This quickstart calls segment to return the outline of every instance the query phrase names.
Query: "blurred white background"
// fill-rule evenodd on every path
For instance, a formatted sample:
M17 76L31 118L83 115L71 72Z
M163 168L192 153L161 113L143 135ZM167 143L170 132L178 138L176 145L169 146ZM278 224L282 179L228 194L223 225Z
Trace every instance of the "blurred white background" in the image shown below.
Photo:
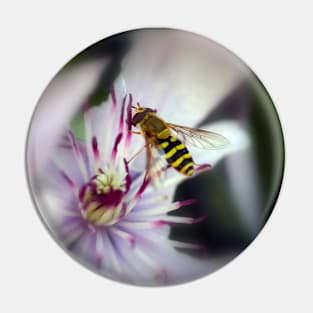
M106 311L125 312L189 312L193 310L202 310L214 312L260 312L280 310L287 312L310 312L313 308L309 286L313 277L312 265L313 261L311 239L313 235L311 194L312 152L311 138L312 130L312 57L313 53L312 34L313 27L311 2L302 0L296 2L272 1L253 2L249 1L192 1L184 5L177 1L91 1L81 4L76 1L38 1L31 0L3 2L0 6L0 31L2 43L0 66L2 111L1 115L0 132L2 146L0 167L1 179L1 216L0 237L1 255L0 268L1 312L19 312L23 311L42 312L102 312ZM165 26L185 29L207 36L228 48L244 60L260 78L270 93L278 110L285 134L287 163L283 188L276 207L269 221L259 236L244 253L224 268L211 276L186 285L156 289L132 287L109 281L95 275L78 264L69 257L56 245L39 220L30 197L26 182L24 166L25 141L29 122L37 100L49 81L66 62L84 48L105 37L121 31L146 26Z

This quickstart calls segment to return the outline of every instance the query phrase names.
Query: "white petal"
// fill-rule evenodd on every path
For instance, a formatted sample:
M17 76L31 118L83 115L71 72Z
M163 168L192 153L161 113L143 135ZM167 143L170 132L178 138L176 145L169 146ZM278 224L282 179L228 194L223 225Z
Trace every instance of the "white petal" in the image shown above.
M152 286L182 283L199 278L212 272L222 266L231 257L227 256L219 259L199 258L192 257L180 252L173 248L167 236L168 228L165 227L166 233L162 234L162 229L154 229L150 231L139 230L133 233L137 240L133 247L126 241L119 238L116 241L116 246L118 246L124 260L128 261L123 268L124 273L124 277L127 277L127 282L142 285L148 285Z
M59 142L61 137L69 126L69 122L89 95L90 91L96 84L102 71L107 65L108 61L104 59L100 60L95 60L78 64L67 71L61 71L50 83L38 102L29 134L29 138L27 154L27 159L29 170L29 175L32 186L36 185L35 180L42 174L47 163L51 161L51 156L54 155L53 151L55 144Z
M122 72L127 84L127 88L142 105L158 109L160 116L171 122L188 126L194 126L205 116L228 94L248 75L247 70L239 63L238 59L217 44L202 37L189 33L172 30L166 32L158 30L147 30L134 34L133 48L124 60Z

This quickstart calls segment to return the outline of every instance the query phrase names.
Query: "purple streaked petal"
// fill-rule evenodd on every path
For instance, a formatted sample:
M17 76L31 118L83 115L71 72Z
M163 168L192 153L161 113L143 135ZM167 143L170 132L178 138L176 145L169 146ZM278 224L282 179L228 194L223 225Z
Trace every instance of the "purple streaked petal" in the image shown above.
M144 191L147 187L149 183L150 179L145 176L141 185L137 191L135 195L132 199L128 205L127 210L126 208L126 213L129 213L133 208L138 200L141 196Z
M63 219L62 228L59 235L62 240L63 241L67 244L71 243L76 240L83 234L85 233L86 229L86 225L84 221L81 218L77 217L67 217Z
M124 228L131 229L129 230L136 229L150 229L154 227L155 225L151 222L141 222L123 221L123 220L119 222L119 226L122 226Z
M75 153L78 156L76 157L81 157L81 153L79 148L78 147L75 136L74 135L72 132L73 131L70 131L68 132L70 141L73 149Z
M138 258L142 261L144 265L149 268L154 272L154 278L159 280L159 279L164 283L166 283L168 279L168 277L166 269L162 267L149 256L143 249L139 249L137 246L135 250L134 248L134 254L136 254Z
M126 194L129 190L131 185L131 178L129 170L128 162L127 161L125 157L124 160L123 158L126 174L126 187L125 185L126 190L125 192Z
M135 237L138 242L138 244L144 244L150 246L154 245L158 246L162 241L165 241L175 248L194 249L200 250L205 249L205 246L201 244L195 243L190 243L184 242L168 239L164 232L159 233L153 230L153 236L150 232L148 237L146 233L147 232L133 231L129 233L131 234Z
M140 263L134 252L137 246L133 247L127 241L123 239L111 232L111 227L108 232L110 237L110 241L112 248L113 253L112 254L118 261L120 266L119 279L125 282L136 282L135 277L142 279L146 277L148 271L143 271L143 265L141 261Z
M166 225L183 224L193 224L198 223L206 219L207 217L207 215L203 215L203 216L196 218L187 217L173 216L167 216L162 219L154 221L150 224L153 226L157 226L155 227Z
M172 246L176 248L191 249L201 250L206 249L206 246L202 244L188 243L179 241L171 240L169 239L168 241Z
M194 169L194 174L198 173L205 170L213 168L212 167L212 165L208 164L202 164L198 166Z
M70 188L74 190L75 191L77 191L77 187L75 182L65 173L66 172L62 170L61 169L60 174L64 179Z
M157 215L165 214L169 212L174 211L184 206L191 205L189 204L193 204L197 201L193 199L188 199L190 200L180 201L167 205L160 206L158 207L154 207L143 210L132 212L131 213L131 217L147 217Z
M122 139L123 135L123 133L119 133L116 138L114 144L112 151L111 158L111 162L114 162L115 161L118 150L118 147Z
M170 200L169 199L168 195L164 194L157 195L155 196L151 194L148 194L148 196L144 198L142 198L136 207L136 212L139 211L138 208L142 208L146 210L147 207L153 204L154 204L168 200Z
M99 162L100 156L98 148L98 144L97 139L94 135L92 138L92 149L94 157L94 158L97 162L98 160Z
M96 264L97 268L101 268L103 260L104 254L104 245L103 238L101 234L101 231L97 231L96 234Z
M110 255L111 260L113 267L116 271L118 273L123 273L123 270L121 265L121 261L122 261L120 257L119 245L117 245L114 239L114 237L109 228L106 232L106 236L105 237L108 244L107 249L108 247L108 252Z
M150 180L148 179L150 178L144 177L143 183L141 185L135 196L135 200L138 200L139 199L141 195L147 187L149 183Z
M125 95L122 101L121 111L119 125L119 132L123 132L124 126L124 117L125 107L127 95Z
M119 229L116 227L112 227L110 230L110 231L129 243L132 248L134 248L136 241L135 237L128 233Z

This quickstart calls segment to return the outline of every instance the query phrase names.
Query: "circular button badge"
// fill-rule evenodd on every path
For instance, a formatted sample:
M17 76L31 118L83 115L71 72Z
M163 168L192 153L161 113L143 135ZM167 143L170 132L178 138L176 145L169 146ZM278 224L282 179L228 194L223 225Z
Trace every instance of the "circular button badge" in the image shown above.
M280 189L284 166L284 146L281 126L274 106L265 88L253 72L235 55L217 43L195 34L174 29L140 29L115 35L92 45L69 61L50 82L40 98L33 116L28 136L26 162L29 185L35 205L45 225L58 244L76 260L91 270L107 278L130 284L148 286L163 286L189 282L216 271L241 253L256 237L271 214Z

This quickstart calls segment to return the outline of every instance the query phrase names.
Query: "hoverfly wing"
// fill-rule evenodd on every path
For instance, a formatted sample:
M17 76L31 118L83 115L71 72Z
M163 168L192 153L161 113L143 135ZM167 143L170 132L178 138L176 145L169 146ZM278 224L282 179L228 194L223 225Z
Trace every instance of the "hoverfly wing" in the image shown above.
M152 183L155 188L160 188L161 184L164 180L165 176L165 171L168 165L163 155L162 156L163 152L156 148L157 147L152 146L151 149L152 156L151 163L149 171L150 178Z
M223 148L229 144L228 139L221 135L213 132L200 129L187 127L175 124L167 123L167 125L171 130L175 132L176 136L183 142L188 145L198 148L214 150L215 149L219 149Z
M159 188L165 176L165 170L167 166L167 163L165 159L162 155L162 151L158 149L157 148L153 143L152 141L146 139L147 144L146 145L146 158L147 156L146 165L146 172L150 179L152 184L155 188Z

